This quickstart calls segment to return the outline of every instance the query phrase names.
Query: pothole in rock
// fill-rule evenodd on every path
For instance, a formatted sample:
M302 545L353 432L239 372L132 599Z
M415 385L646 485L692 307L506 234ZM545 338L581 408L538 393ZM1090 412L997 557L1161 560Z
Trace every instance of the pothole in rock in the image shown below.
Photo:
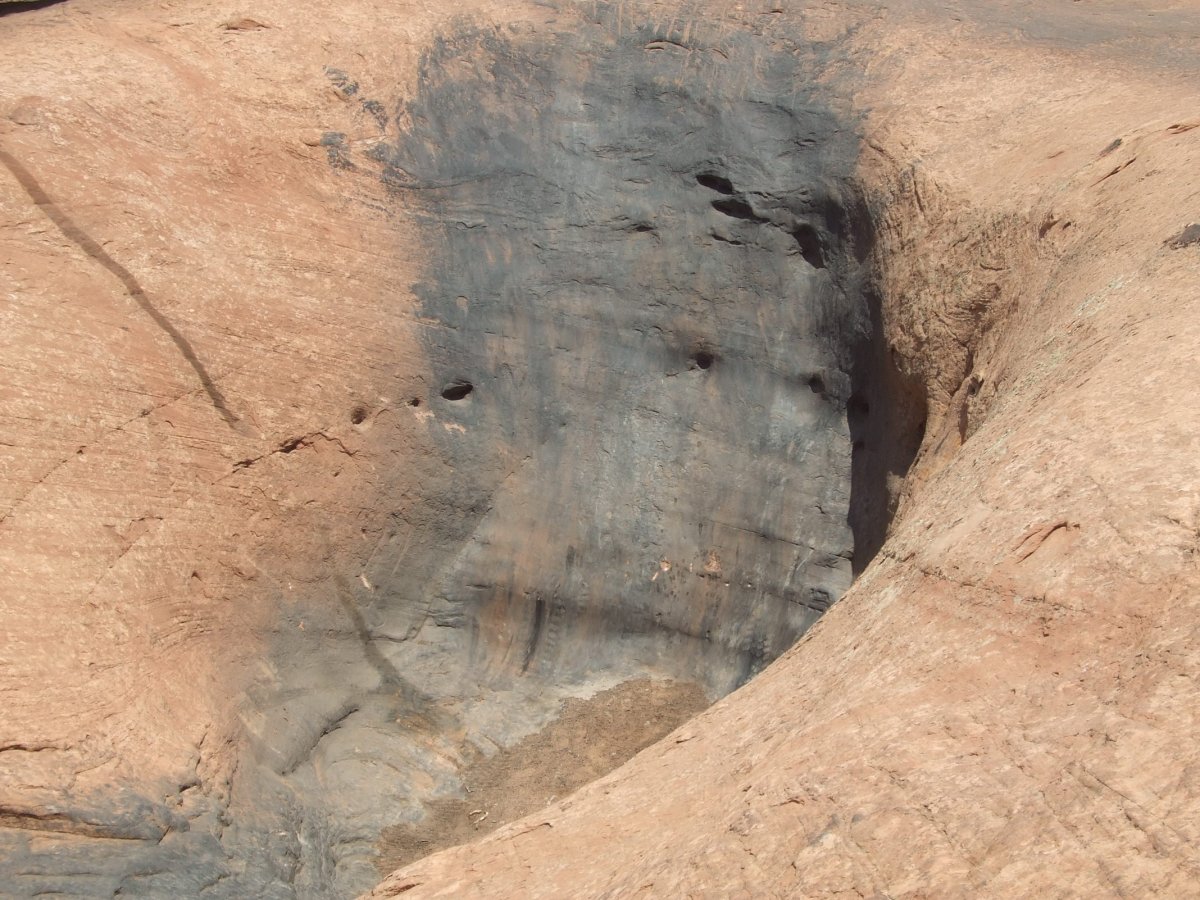
M403 114L369 150L347 143L335 166L376 173L392 199L392 215L412 217L429 237L427 267L416 290L431 397L410 420L435 447L434 460L406 460L402 447L369 460L387 521L357 553L354 572L334 575L286 605L290 624L273 635L267 678L249 700L248 733L224 817L221 853L238 864L214 895L351 896L373 885L380 867L392 866L516 816L603 773L710 701L738 687L790 647L843 592L880 545L894 507L888 481L904 474L919 445L924 399L892 363L865 264L872 240L869 216L852 183L858 152L853 126L824 103L812 77L818 50L781 38L767 48L752 31L715 31L699 19L677 22L697 49L720 45L722 65L693 68L669 50L647 53L647 45L679 37L652 16L631 25L631 9L600 3L591 15L564 4L559 23L521 34L467 26L438 40L427 54L417 94L359 98ZM357 84L385 84L387 73L355 73L347 61L341 70Z
M566 796L606 773L660 739L709 705L707 694L696 684L639 680L629 681L584 700L568 699L557 718L543 730L489 756L477 753L465 762L462 772L463 795L430 801L420 822L392 826L382 831L376 867L381 876L437 850L470 841Z
M456 418L430 427L443 473L404 486L406 505L372 551L362 585L349 581L355 626L344 643L306 644L298 666L295 646L279 645L281 681L304 682L313 662L341 660L342 686L321 685L330 722L286 780L299 807L327 822L301 849L307 872L329 872L330 892L363 887L377 871L505 821L604 772L699 706L739 686L784 651L838 598L881 542L892 509L887 480L912 461L923 401L891 364L863 260L870 250L870 220L851 182L858 148L850 126L797 84L809 84L807 48L793 45L763 57L751 33L721 37L729 66L699 73L643 46L665 36L659 24L616 30L614 9L600 5L601 14L520 41L469 29L439 42L425 60L421 91L406 101L405 126L367 153L400 213L419 216L433 241L419 295L429 373L473 372L439 389ZM679 703L639 687L577 705L592 684L644 683L648 675L682 686ZM337 823L352 815L384 835L380 848L338 838ZM366 687L380 670L402 673L399 690ZM630 223L652 223L653 242ZM701 377L677 378L682 363Z
M892 365L865 265L872 239L869 217L851 182L857 151L852 131L814 95L794 95L791 85L806 83L804 53L793 47L757 70L752 36L722 40L734 71L759 71L754 88L718 71L680 76L677 61L642 50L662 29L650 24L617 34L608 12L525 44L471 31L445 41L426 59L427 80L404 117L412 126L370 152L398 207L441 225L419 293L422 319L443 325L422 331L431 370L476 372L487 396L435 434L448 475L421 486L423 501L442 511L441 541L398 573L384 552L369 580L395 597L423 597L422 625L414 626L411 603L370 601L370 636L467 738L456 769L405 808L393 808L377 864L385 869L500 824L599 775L681 720L644 690L600 696L587 705L563 698L596 681L665 677L690 699L669 709L685 715L740 685L788 648L845 590L882 541L890 515L889 476L903 474L917 449L924 399ZM452 403L471 395L472 385L455 381L441 392ZM396 739L436 747L441 735ZM661 377L684 368L702 377Z

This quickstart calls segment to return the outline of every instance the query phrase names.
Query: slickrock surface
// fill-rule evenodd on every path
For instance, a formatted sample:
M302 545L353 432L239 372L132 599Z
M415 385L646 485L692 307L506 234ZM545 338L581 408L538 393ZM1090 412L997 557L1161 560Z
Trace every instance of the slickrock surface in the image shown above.
M320 21L287 6L109 4L84 0L5 14L3 149L8 353L3 520L6 721L0 785L8 879L23 893L350 896L375 884L392 835L435 849L460 835L435 813L465 797L478 758L537 746L529 770L553 772L557 749L533 739L564 707L631 680L662 680L670 722L636 704L616 716L600 698L574 741L614 765L781 654L851 583L856 543L878 541L882 523L849 511L876 470L853 460L870 404L887 407L867 363L883 354L871 322L860 199L849 186L858 142L812 82L820 52L787 29L769 39L693 15L696 39L718 43L703 68L651 18L627 29L624 8L535 5L436 12L415 5L341 10ZM529 783L506 813L529 811L553 795ZM916 453L916 421L896 453Z
M1200 399L1194 393L1200 263L1200 11L1194 3L679 2L302 4L73 0L0 6L0 317L0 893L15 896L349 897L372 888L383 868L477 835L559 797L543 811L390 875L370 896L1191 896L1200 891L1197 724ZM717 705L569 799L560 797L726 694Z
M392 876L372 896L426 896L1185 897L1200 891L1200 786L1197 782L1197 554L1200 526L1196 467L1200 414L1194 383L1200 255L1185 235L1200 214L1194 6L1047 4L907 11L850 5L811 6L802 18L813 39L838 43L826 76L864 116L857 177L872 202L886 339L904 371L918 374L930 394L929 425L889 540L856 585L787 655L755 680L627 765L572 797L474 844L431 857Z

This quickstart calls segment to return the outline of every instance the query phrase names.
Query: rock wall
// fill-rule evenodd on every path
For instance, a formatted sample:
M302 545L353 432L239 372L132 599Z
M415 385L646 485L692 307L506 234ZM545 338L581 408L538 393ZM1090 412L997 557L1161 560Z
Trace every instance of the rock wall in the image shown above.
M295 203L282 253L254 239L248 270L222 232L177 225L162 252L189 240L208 264L193 288L203 298L245 284L250 303L171 301L182 290L128 251L106 250L59 181L42 175L57 112L36 97L10 104L12 197L97 268L186 387L208 459L199 485L169 482L198 516L187 528L153 496L134 495L136 535L100 500L93 507L125 541L123 584L99 580L104 624L145 603L136 629L159 651L112 647L117 682L132 696L154 695L134 673L186 686L182 720L130 715L130 735L171 735L179 746L144 754L149 778L120 743L80 757L69 725L57 746L72 748L61 772L31 776L48 794L14 787L7 823L16 880L29 889L132 895L345 896L372 885L382 832L420 827L428 803L463 794L463 767L544 728L565 701L646 676L697 685L712 698L734 690L785 650L840 596L886 526L882 458L902 472L918 441L883 441L893 380L866 271L872 227L850 178L858 156L856 123L815 80L827 52L791 26L754 25L698 7L540 5L441 21L400 9L391 21L349 15L337 44L301 64L288 41L299 23L278 7L250 20L195 11L223 49L182 43L164 52L187 87L152 102L196 106L227 48L240 48L230 75L308 66L299 99L229 87L241 141L261 140L269 125L287 138L286 166L268 149L249 159L198 146L200 163L222 158L263 201L229 229L253 234ZM137 582L159 557L137 544L149 521L172 557L169 584L147 589ZM122 852L83 840L69 857L28 837L37 832L125 838ZM90 483L136 474L157 453L135 442ZM127 414L173 460L176 417ZM195 20L133 17L148 42L174 26L195 43ZM198 190L165 201L207 210L219 181L185 170ZM111 781L79 793L70 773L98 763L117 766ZM219 365L205 332L254 338ZM69 34L86 9L30 10ZM177 669L182 656L202 657L207 685ZM270 341L294 345L286 365L271 364ZM40 727L33 707L13 732L19 734ZM13 532L12 553L30 553L27 533ZM136 123L124 140L136 148L150 139ZM203 541L191 537L209 516L219 524ZM68 653L57 649L65 681L76 679ZM160 630L156 595L174 611ZM416 22L431 30L420 42L404 32ZM199 617L190 595L216 604ZM61 619L79 594L63 589ZM128 91L155 73L130 73ZM153 202L136 190L124 205Z
M422 795L453 791L457 775L438 759L449 735L506 746L544 723L561 696L650 673L701 684L713 697L729 692L789 646L849 585L852 573L852 434L870 415L871 309L860 264L870 239L846 179L856 159L852 127L823 106L811 83L815 56L785 34L769 38L701 23L621 25L629 9L601 5L587 14L571 6L516 25L458 23L438 38L421 62L418 94L397 105L385 90L368 97L352 68L329 73L366 108L385 110L372 141L326 133L330 167L378 178L394 214L413 218L428 241L415 324L427 369L405 404L429 432L436 470L416 480L403 459L388 477L406 485L357 577L339 582L339 599L354 620L379 681L369 692L315 679L336 657L306 632L283 630L273 649L283 701L268 696L259 740L287 731L281 720L314 723L273 766L288 788L262 807L296 796L312 831L302 853L325 854L334 883L359 886L373 848L362 836L420 816ZM379 763L426 773L434 788L415 791L407 777L380 791L374 774ZM321 893L327 886L305 864L300 890Z
M787 647L848 586L853 543L846 516L851 484L847 406L854 408L853 362L869 325L849 220L845 178L856 156L853 135L815 98L799 46L711 28L688 16L672 29L649 23L617 31L618 8L599 6L593 17L563 11L563 21L511 35L472 27L440 39L423 64L420 95L405 106L400 135L366 150L395 199L418 215L433 259L418 292L431 391L420 398L440 421L439 450L455 474L443 502L470 535L451 540L446 562L429 586L409 571L381 577L377 617L398 638L431 624L421 637L461 645L471 672L577 680L596 670L621 670L634 660L703 681L714 693L726 693Z
M481 841L427 858L392 875L371 897L572 896L872 897L1191 896L1198 890L1195 685L1200 663L1195 565L1198 483L1192 458L1200 440L1200 404L1178 376L1192 368L1196 339L1195 246L1184 239L1200 200L1195 174L1200 136L1194 111L1198 17L1190 4L1129 6L1108 12L1055 2L1040 4L822 4L801 15L810 36L840 46L833 68L864 117L857 179L872 211L884 353L896 362L898 395L928 398L923 445L904 482L877 468L898 513L880 550L846 595L779 662L616 772Z
M5 11L0 37L0 294L6 339L0 411L0 693L0 876L12 895L345 897L370 887L390 847L482 833L468 778L490 770L495 791L526 784L510 815L550 799L512 757L538 746L616 762L667 727L636 709L587 706L642 692L679 716L742 685L720 706L582 793L475 846L424 860L382 885L380 895L829 894L1195 894L1193 728L1195 488L1188 463L1200 420L1183 380L1195 347L1193 185L1195 16L1179 5L1145 18L1070 4L877 4L479 3L438 11L416 1L312 10L265 0L249 12L206 0L162 8L111 0L72 0ZM546 727L566 708L569 739Z

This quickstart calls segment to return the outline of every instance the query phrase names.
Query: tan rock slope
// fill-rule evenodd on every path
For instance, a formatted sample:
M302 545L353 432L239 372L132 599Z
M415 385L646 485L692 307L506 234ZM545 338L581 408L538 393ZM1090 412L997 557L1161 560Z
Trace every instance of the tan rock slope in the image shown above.
M850 581L850 531L858 580L796 646L737 691L600 781L484 838L421 860L387 878L370 896L1190 897L1200 893L1199 721L1200 400L1195 390L1200 329L1200 5L1193 2L672 2L291 4L275 0L72 0L0 5L0 896L333 897L366 891L397 844L438 847L474 831L469 776L492 762L510 816L554 794L510 761L516 747L605 759L663 733L649 706L586 715L579 703L624 682L677 716L757 673ZM609 319L521 274L577 265L571 292L670 298L645 319ZM560 149L641 177L644 159L674 153L661 193L610 194L611 173L553 169ZM588 109L595 88L622 86L683 117L659 133L621 108ZM771 444L789 415L810 427L829 472L793 467L793 433ZM492 194L487 165L523 167L564 184ZM874 372L871 426L854 423L860 365ZM503 283L482 326L472 289ZM794 339L815 321L847 345ZM868 343L856 299L878 297ZM561 758L527 761L573 786ZM500 129L475 157L455 142ZM710 109L721 127L708 134L689 118ZM556 100L579 118L536 118ZM570 739L545 727L566 708ZM660 366L643 397L641 364Z
M378 68L412 73L428 17L397 4L345 28L336 14L317 29L292 5L166 4L84 1L0 16L0 293L3 318L0 549L0 802L2 894L24 896L49 890L84 896L125 894L198 895L222 870L156 889L153 872L199 870L218 837L238 834L210 810L228 806L240 753L262 722L246 711L246 691L271 689L278 679L266 649L276 633L289 630L333 646L346 616L321 571L357 578L366 546L394 501L379 502L378 457L431 458L430 449L406 401L419 390L417 352L399 324L411 311L408 289L419 248L405 243L404 226L367 210L373 183L339 177L320 144L322 126L350 128L356 109L330 85L321 63L363 52L362 33L376 27L409 38L379 51ZM314 719L295 722L296 738L274 722L264 754L313 740ZM296 598L317 598L332 611L312 616ZM269 846L265 855L289 863L288 852Z

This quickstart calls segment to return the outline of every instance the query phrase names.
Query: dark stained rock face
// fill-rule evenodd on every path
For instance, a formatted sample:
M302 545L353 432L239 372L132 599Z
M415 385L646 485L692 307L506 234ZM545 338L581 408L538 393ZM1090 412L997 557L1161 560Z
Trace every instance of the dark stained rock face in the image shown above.
M703 682L714 694L726 693L787 647L849 584L853 543L848 521L850 446L846 414L854 352L867 323L841 191L855 152L849 132L814 99L797 49L744 34L722 35L696 24L673 29L617 21L613 10L550 34L500 36L490 30L458 34L433 48L425 65L422 95L406 107L406 132L373 152L393 193L425 215L435 257L421 286L433 409L441 422L440 446L456 477L443 500L472 531L426 588L425 632L482 677L522 676L561 681L645 664ZM393 634L411 627L411 609L401 605L375 611ZM410 572L393 579L396 595L412 591Z
M109 852L78 885L120 884L123 896L344 897L374 885L376 842L383 829L421 821L424 802L458 793L462 747L509 746L546 724L562 700L650 674L699 685L713 698L734 690L792 644L850 584L855 547L850 495L871 493L873 473L853 458L852 442L871 432L873 325L862 270L870 233L849 185L857 151L853 122L833 112L814 85L819 51L766 26L727 28L683 15L670 23L639 19L626 5L548 12L544 21L503 28L464 25L428 50L417 97L356 97L387 131L372 147L331 132L321 141L337 171L376 172L395 202L391 214L419 220L429 254L416 321L429 366L423 390L404 401L423 419L438 451L433 458L379 460L381 501L395 510L361 573L332 575L321 603L299 599L282 613L267 676L246 700L243 758L231 783L184 835L125 856ZM358 74L349 66L325 70L342 94L360 94ZM878 510L860 499L859 525L877 527Z
M505 746L546 721L550 702L568 692L654 672L701 685L714 697L729 692L788 647L849 585L852 575L850 409L868 415L855 381L871 324L859 270L866 238L846 192L856 148L852 127L823 106L811 86L812 53L786 40L680 22L670 27L619 19L616 8L603 7L591 19L571 14L538 30L465 28L440 40L425 57L420 93L399 109L399 133L363 152L340 154L331 165L376 169L404 214L418 216L430 248L419 326L429 366L425 391L414 398L436 440L441 466L397 513L365 573L373 591L345 588L385 687L403 685L403 701L321 690L291 701L291 708L318 701L337 722L337 735L279 767L308 821L327 820L301 853L329 853L326 874L340 891L362 886L368 858L360 833L421 816L411 777L381 791L376 760L421 773L441 791L453 790L456 774L436 762L447 732ZM288 633L277 654L284 682L312 684L312 665L332 656ZM333 791L315 772L342 772ZM319 894L324 881L301 884Z

